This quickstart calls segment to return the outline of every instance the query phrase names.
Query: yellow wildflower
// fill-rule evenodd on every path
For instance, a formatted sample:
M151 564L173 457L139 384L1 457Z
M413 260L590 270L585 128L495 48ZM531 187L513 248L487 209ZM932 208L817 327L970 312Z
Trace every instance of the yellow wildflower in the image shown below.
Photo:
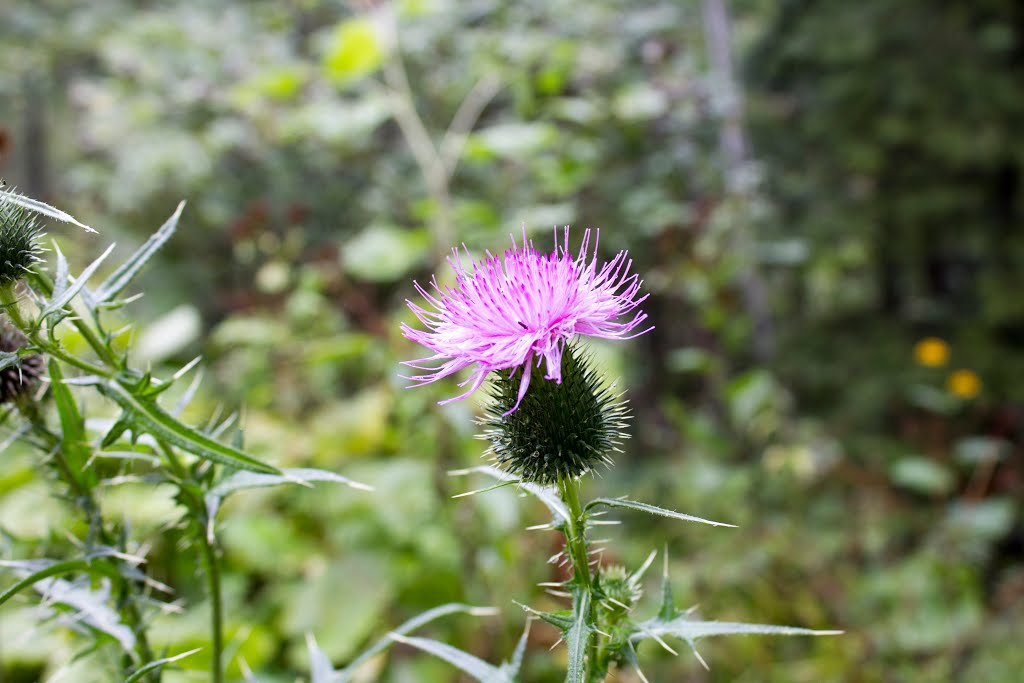
M947 380L947 388L949 392L963 399L971 399L976 397L981 392L982 384L980 377L973 371L965 369L960 369L951 373Z
M941 339L934 337L927 337L919 341L914 347L913 351L916 362L920 365L927 367L940 367L945 365L948 361L950 353L949 345Z

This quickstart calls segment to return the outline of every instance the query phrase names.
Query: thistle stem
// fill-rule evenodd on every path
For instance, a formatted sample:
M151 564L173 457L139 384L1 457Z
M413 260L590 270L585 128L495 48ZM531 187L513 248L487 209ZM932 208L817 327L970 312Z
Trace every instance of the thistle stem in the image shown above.
M587 608L584 617L591 629L596 630L593 589L593 578L591 573L587 543L585 534L586 520L579 498L579 484L577 480L569 479L561 479L558 484L562 498L567 507L569 519L563 530L566 537L566 550L573 568L573 581L576 585L576 589L572 591L573 599L573 613L575 614L580 600L586 599ZM588 644L582 680L590 682L603 680L596 658L597 650Z
M577 481L563 479L559 483L559 487L563 500L567 506L569 514L569 519L565 530L567 551L574 570L574 580L583 588L589 592L592 583L585 532L585 518L579 498L579 486Z
M216 542L207 532L208 520L205 502L189 483L192 479L187 469L171 446L163 441L159 441L160 447L166 458L172 472L177 479L176 483L182 493L184 502L191 512L192 522L188 527L195 530L195 539L200 546L211 607L211 683L223 683L223 601L222 597L220 563L217 553Z

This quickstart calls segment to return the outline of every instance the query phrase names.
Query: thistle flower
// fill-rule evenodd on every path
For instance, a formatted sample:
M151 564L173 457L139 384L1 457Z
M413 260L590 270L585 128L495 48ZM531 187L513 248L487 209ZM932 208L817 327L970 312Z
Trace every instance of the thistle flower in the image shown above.
M35 215L22 207L6 201L0 201L0 285L12 283L18 280L36 263L40 261L39 254L41 250L38 244L40 229Z
M627 339L645 333L649 328L634 332L648 316L641 311L634 312L647 295L637 297L642 283L637 274L629 274L632 262L624 250L597 269L597 234L590 252L590 230L585 231L580 250L575 258L569 253L567 226L561 247L556 236L555 250L544 255L523 235L522 246L516 244L500 258L489 253L485 259L465 268L457 249L448 260L456 276L455 287L441 287L434 278L431 283L436 296L417 283L415 287L433 311L408 301L408 306L428 330L418 330L402 324L403 335L431 350L434 354L404 363L424 373L407 377L417 385L428 384L475 365L472 372L459 386L470 386L463 394L439 402L443 404L466 398L482 385L490 371L523 369L513 404L507 407L508 414L518 408L534 378L533 368L545 364L545 380L562 383L562 356L567 343L577 335L609 339Z
M42 355L36 354L21 355L16 362L0 370L0 403L7 403L29 394L37 387L44 368L44 359ZM27 345L27 339L16 329L6 322L2 322L0 326L0 352L11 353L16 353Z
M589 365L589 359L571 345L565 348L560 367L561 383L545 381L540 377L542 371L536 364L520 371L535 374L532 391L517 399L518 389L523 383L513 374L499 376L491 387L491 399L480 422L484 427L483 438L492 443L485 455L491 455L500 467L516 475L523 481L547 485L577 478L601 465L610 466L609 453L617 450L625 435L627 410L625 404Z

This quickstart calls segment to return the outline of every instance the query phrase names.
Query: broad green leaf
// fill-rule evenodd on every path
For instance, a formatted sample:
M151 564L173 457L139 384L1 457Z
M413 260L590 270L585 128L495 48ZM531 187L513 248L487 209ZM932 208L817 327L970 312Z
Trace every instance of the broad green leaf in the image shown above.
M590 639L594 629L588 621L590 594L585 591L581 591L578 598L574 600L574 621L572 626L565 635L568 652L566 683L586 683L586 666L588 649L590 645Z
M215 441L197 430L178 421L168 414L154 400L137 397L117 379L107 379L96 386L100 392L112 400L127 413L131 415L134 426L142 428L134 431L145 431L195 456L231 467L268 474L280 474L279 470L252 457L237 448Z
M669 510L652 505L622 498L613 499L603 498L591 500L586 506L586 512L600 505L609 507L630 509L684 521L691 521L703 523L714 526L733 527L736 525L713 521Z
M181 214L185 205L185 201L181 201L171 217L130 257L125 261L93 292L93 296L97 302L102 303L109 302L121 292L131 281L148 261L172 235L176 229Z
M472 655L450 645L435 640L416 637L408 637L397 634L392 634L392 640L415 647L446 661L481 683L513 683L513 679L508 676L505 672Z
M200 651L203 648L196 648L174 656L162 658L151 662L143 666L138 669L125 679L125 683L134 683L141 680L148 673L157 669L161 669L168 664L176 662Z
M45 203L25 196L9 190L0 190L0 200L6 201L25 208L40 214L45 215L63 222L70 223L82 228L91 233L96 233L96 230L80 222L67 213Z
M65 288L59 278L54 287L54 293L43 309L42 313L44 317L62 310L85 285L88 280L111 252L115 248L113 244L88 266L87 266L74 282ZM62 257L58 248L58 263ZM64 283L68 278L64 276ZM58 279L60 274L58 271Z
M492 608L475 607L457 603L450 603L429 610L405 622L395 629L387 636L379 640L357 657L341 671L337 672L338 678L331 683L351 683L360 667L379 653L387 648L394 642L393 637L397 635L401 636L411 632L430 622L447 615L458 613L466 613L476 616L492 615L497 612Z

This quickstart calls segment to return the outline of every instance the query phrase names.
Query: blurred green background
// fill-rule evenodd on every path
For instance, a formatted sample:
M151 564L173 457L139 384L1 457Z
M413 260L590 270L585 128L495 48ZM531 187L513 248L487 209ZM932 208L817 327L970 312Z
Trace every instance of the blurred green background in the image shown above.
M161 224L181 198L189 200L177 236L143 278L145 297L120 314L136 322L135 355L161 369L203 354L206 368L195 420L216 409L243 411L247 447L274 464L328 468L377 486L371 494L325 485L238 494L222 516L231 676L273 683L306 675L305 633L311 632L337 665L418 611L452 600L499 607L500 617L450 617L425 632L496 663L510 655L525 618L513 601L550 609L559 603L534 585L560 576L545 560L559 548L556 534L522 530L547 519L543 507L506 489L455 501L449 496L485 483L444 474L480 462L474 400L439 408L453 383L405 392L399 362L420 354L398 332L414 280L428 281L452 245L502 251L523 224L542 247L556 224L600 228L603 253L628 248L651 296L644 306L657 329L633 342L598 347L599 360L626 389L635 416L631 438L614 469L587 483L585 494L623 495L740 526L726 530L622 514L604 558L637 567L652 548L667 549L676 596L708 618L845 629L840 638L736 638L701 642L708 672L685 649L677 659L646 645L640 660L653 681L891 682L1017 681L1024 666L1024 468L1021 437L1024 426L1024 6L1016 0L680 0L675 2L436 0L349 4L324 0L169 0L165 2L15 0L0 7L0 173L21 191L54 204L101 230L100 237L50 230L79 268L114 240L125 254ZM104 505L151 545L150 572L173 587L184 612L156 619L153 640L175 652L206 644L206 614L192 553L181 552L170 493L140 484L109 489ZM0 550L4 558L39 556L64 543L68 512L16 445L0 456ZM26 600L0 611L0 680L48 680L83 646L65 630L40 624ZM365 680L426 683L460 680L451 666L399 646ZM524 681L560 681L563 652L552 627L533 627ZM73 661L60 680L104 680L100 655ZM202 654L189 659L169 681L204 680Z

